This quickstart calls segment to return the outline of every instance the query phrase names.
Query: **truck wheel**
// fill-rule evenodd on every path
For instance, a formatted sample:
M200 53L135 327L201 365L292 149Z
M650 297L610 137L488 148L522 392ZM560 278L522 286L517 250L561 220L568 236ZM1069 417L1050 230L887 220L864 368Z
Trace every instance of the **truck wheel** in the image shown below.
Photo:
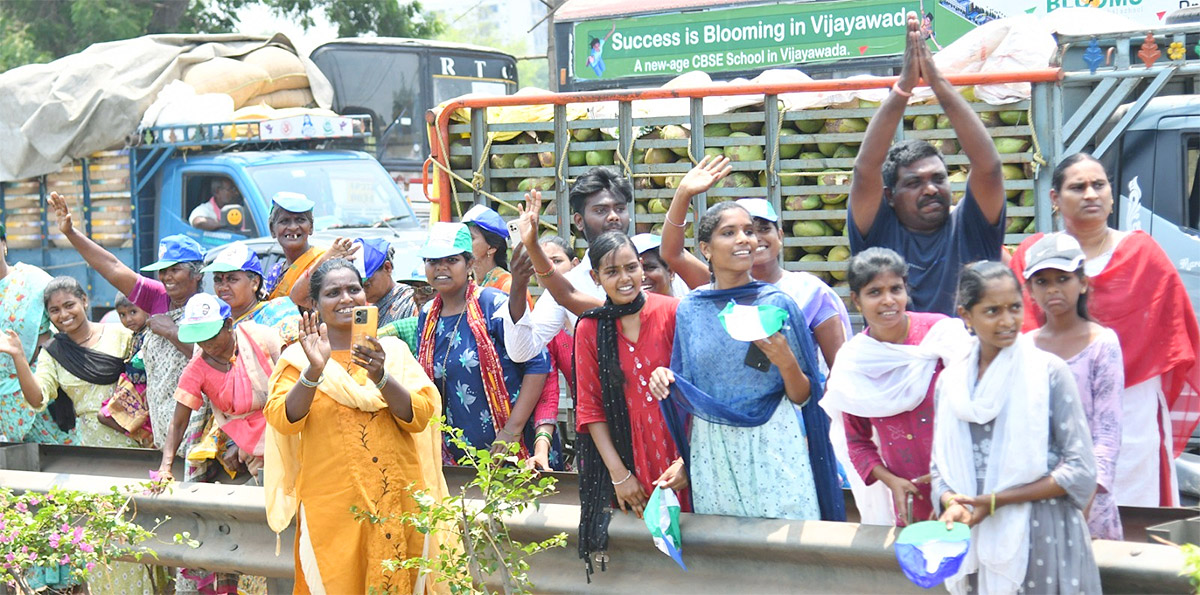
M1169 25L1187 23L1200 22L1200 6L1193 6L1191 7L1183 8L1175 11L1165 17L1164 24Z

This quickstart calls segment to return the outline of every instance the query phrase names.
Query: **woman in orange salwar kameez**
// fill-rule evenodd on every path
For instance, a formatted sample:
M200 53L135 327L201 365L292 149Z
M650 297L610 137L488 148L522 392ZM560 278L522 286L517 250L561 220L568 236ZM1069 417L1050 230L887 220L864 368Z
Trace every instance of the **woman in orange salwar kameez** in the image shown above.
M406 346L395 337L351 345L351 310L365 303L358 273L348 261L338 259L325 262L312 276L312 291L319 314L305 314L300 341L284 351L271 379L271 396L264 410L268 424L265 475L268 521L274 531L284 531L295 514L297 520L295 593L365 593L369 591L403 593L431 591L436 587L431 577L419 576L416 570L385 571L381 561L421 556L426 547L431 557L439 552L436 533L427 545L424 536L395 517L418 510L411 491L427 490L438 500L447 493L440 465L440 436L429 420L441 409L440 396Z

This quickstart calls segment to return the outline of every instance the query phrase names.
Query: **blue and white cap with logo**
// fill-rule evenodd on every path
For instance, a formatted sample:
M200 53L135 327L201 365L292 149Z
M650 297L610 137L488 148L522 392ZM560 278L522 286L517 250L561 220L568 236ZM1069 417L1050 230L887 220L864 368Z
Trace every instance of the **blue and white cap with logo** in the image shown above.
M158 261L152 264L142 267L141 271L159 271L183 262L195 262L204 260L206 250L194 239L182 234L177 234L162 238L159 244Z
M505 222L501 216L494 210L484 205L475 205L464 214L461 219L462 223L470 225L475 225L484 230L506 238L510 235Z
M635 247L638 254L642 254L650 250L656 249L660 247L662 241L661 236L655 234L645 233L641 233L633 236L631 240Z
M232 317L230 306L218 297L205 293L198 293L189 298L184 307L182 317L179 323L178 336L179 341L185 343L196 343L205 341L214 337L224 325L225 320Z
M216 256L213 262L204 268L202 272L224 272L243 271L255 273L261 277L265 277L260 260L254 251L244 242L239 241L228 245Z
M743 198L737 200L736 203L746 209L753 218L761 218L773 222L777 222L779 218L778 215L770 201L760 198Z
M389 248L389 242L381 238L362 239L358 237L353 243L359 246L358 257L353 260L353 265L358 271L362 279L367 279L373 276L383 265L387 259L387 252Z
M285 191L281 191L272 196L272 202L281 209L294 213L305 213L313 210L315 203L305 195L297 192Z

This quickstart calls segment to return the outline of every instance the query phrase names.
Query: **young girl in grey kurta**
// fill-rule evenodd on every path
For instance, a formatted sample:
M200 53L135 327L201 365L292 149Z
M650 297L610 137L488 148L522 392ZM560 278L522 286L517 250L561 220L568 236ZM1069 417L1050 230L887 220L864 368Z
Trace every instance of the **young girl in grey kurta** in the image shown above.
M935 435L931 460L932 497L942 511L940 521L969 522L972 526L971 547L958 574L946 581L952 593L1100 593L1101 585L1083 512L1096 489L1096 469L1090 433L1072 372L1061 358L1037 348L1030 337L1018 335L1023 312L1020 284L1010 270L1000 263L982 262L964 267L958 294L959 314L976 335L967 358L947 364L936 387Z
M1069 369L1061 359L1048 354L1047 365L1050 369L1050 419L1042 423L1050 423L1049 459L1048 472L1066 492L1066 496L1033 502L1031 511L1029 561L1021 593L1097 593L1101 592L1098 572L1092 553L1090 536L1083 513L1095 490L1096 474L1089 429L1078 397L1075 381ZM994 426L990 424L970 424L972 442L979 494L986 493L983 485ZM935 460L931 468L933 494L945 494L951 488L943 481ZM978 592L977 577L972 575L967 592ZM976 367L973 373L968 373L968 379L978 376Z

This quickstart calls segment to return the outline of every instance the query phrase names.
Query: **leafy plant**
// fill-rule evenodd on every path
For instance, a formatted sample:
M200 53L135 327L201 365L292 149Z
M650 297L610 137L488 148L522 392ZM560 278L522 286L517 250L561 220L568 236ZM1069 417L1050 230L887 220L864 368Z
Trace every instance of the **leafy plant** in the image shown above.
M474 469L475 477L461 488L458 494L448 496L439 502L427 491L414 492L418 512L399 515L400 519L424 534L434 533L446 537L440 540L440 552L429 552L429 557L414 557L402 560L387 560L383 563L388 570L418 568L422 574L431 573L437 581L447 583L451 593L488 592L486 578L497 579L506 595L530 593L533 587L528 576L528 557L548 549L566 546L566 533L560 533L542 541L521 544L512 538L503 519L538 505L538 500L554 492L555 478L539 476L521 462L513 464L520 444L510 443L505 454L493 454L486 449L473 448L463 440L461 431L437 421L449 442L466 454L458 463ZM467 499L468 490L479 490L479 499Z
M155 552L144 545L155 533L134 522L133 494L114 487L110 493L92 493L53 488L47 493L27 492L17 495L10 489L0 487L0 580L19 593L30 594L46 588L51 592L72 584L83 584L94 569L124 556L138 560L147 555L156 557ZM157 489L149 483L140 488Z

